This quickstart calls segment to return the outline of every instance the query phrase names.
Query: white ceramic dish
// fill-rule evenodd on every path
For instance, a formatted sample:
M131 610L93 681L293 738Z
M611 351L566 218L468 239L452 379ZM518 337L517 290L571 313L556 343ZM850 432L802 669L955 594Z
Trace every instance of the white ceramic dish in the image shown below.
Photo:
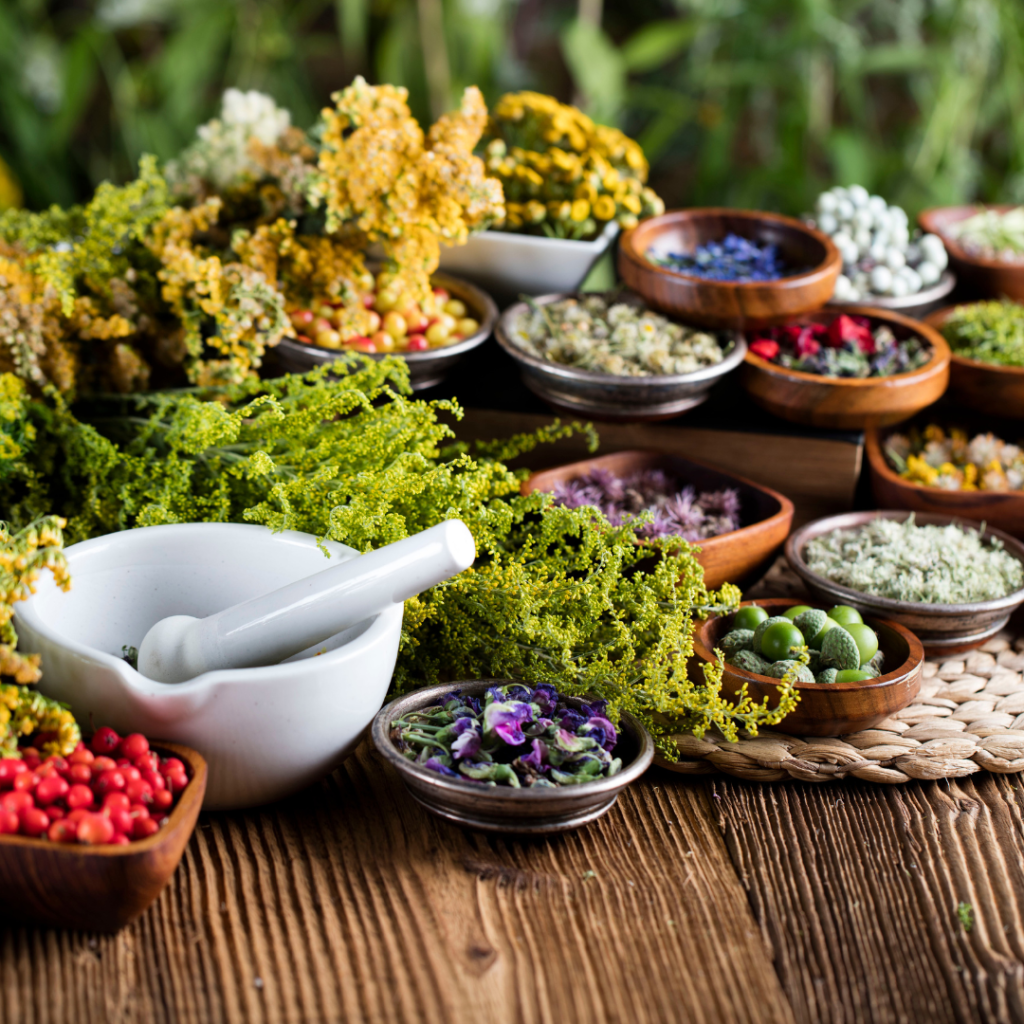
M160 683L143 677L120 657L122 646L138 646L152 624L169 615L208 616L249 598L280 588L356 555L354 549L328 541L329 561L310 535L288 531L276 534L257 525L196 523L150 527L116 533L71 546L66 550L73 586L67 594L57 589L48 575L39 581L36 595L18 606L16 622L22 649L42 654L42 692L68 703L79 721L185 744L201 752L210 765L205 809L251 807L285 797L323 777L351 752L387 696L397 654L402 618L401 603L278 665L211 671L183 683Z
M440 270L463 276L486 290L505 298L517 298L520 294L537 295L578 290L592 267L608 248L618 233L618 224L612 220L597 238L591 241L578 241L496 231L486 231L470 236L465 245L441 248Z

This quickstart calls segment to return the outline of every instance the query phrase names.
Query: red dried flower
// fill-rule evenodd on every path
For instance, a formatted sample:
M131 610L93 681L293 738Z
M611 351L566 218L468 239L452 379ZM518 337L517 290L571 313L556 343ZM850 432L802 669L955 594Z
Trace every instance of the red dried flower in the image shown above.
M749 350L755 354L769 361L774 359L779 353L779 347L778 343L766 338L760 338L749 344Z
M828 329L828 343L830 347L839 348L849 341L855 342L862 353L869 355L875 353L875 343L870 327L870 321L862 317L853 318L846 315L840 315L833 320Z

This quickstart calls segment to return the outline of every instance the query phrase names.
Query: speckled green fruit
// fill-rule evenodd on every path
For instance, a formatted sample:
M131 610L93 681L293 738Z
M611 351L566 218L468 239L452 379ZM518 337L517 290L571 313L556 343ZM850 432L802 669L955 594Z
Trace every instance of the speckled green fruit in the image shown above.
M751 650L739 650L728 659L729 663L745 671L759 675L766 676L770 668L769 664Z
M775 662L770 666L768 674L773 678L782 679L784 675L792 670L796 673L795 682L815 683L815 677L808 667L797 661L791 660L781 660Z
M869 662L878 651L879 646L877 635L870 627L862 623L851 623L844 627L854 639L860 651L860 663Z
M822 684L829 684L837 682L838 671L834 668L826 668L816 674L815 679L816 682Z
M817 636L822 629L827 619L826 612L816 609L809 609L795 618L794 623L808 641Z
M837 668L840 672L851 669L859 669L861 662L859 649L856 642L847 630L841 626L837 626L826 634L822 644L821 652L823 661L831 667Z
M784 616L792 620L802 613L813 610L809 605L796 605L783 612Z
M828 616L834 621L843 626L853 623L863 623L862 615L853 607L840 605L833 608L828 612Z
M766 630L772 625L779 623L784 623L792 626L789 620L781 616L773 616L759 623L754 632L754 637L752 643L752 648L755 653L761 654L762 650L761 645L762 638Z
M747 629L734 629L722 637L718 645L727 655L739 650L752 650L752 642L754 634L753 630Z
M755 605L750 605L737 610L733 617L732 630L744 629L755 630L759 624L767 620L769 616L765 609Z
M763 657L770 661L788 658L791 648L804 645L804 637L797 627L789 621L782 621L768 627L761 638L760 652Z
M830 618L826 617L825 621L820 631L813 638L808 641L808 646L813 649L820 650L825 636L832 629L840 625Z
M878 670L869 662L860 665L860 671L867 673L870 678L878 678L880 674Z
M858 669L839 670L835 681L839 683L855 682L867 680L873 678L869 673Z

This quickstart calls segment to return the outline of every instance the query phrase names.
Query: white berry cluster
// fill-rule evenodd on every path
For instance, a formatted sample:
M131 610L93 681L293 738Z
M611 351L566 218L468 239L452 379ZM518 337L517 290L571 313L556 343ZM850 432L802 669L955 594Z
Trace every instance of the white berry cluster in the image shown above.
M908 216L902 208L888 204L883 197L869 194L863 186L852 185L847 188L838 186L821 194L817 199L812 223L831 238L841 254L844 266L834 288L833 301L847 303L867 300L872 296L902 297L914 294L937 283L949 261L941 238L933 234L911 234Z

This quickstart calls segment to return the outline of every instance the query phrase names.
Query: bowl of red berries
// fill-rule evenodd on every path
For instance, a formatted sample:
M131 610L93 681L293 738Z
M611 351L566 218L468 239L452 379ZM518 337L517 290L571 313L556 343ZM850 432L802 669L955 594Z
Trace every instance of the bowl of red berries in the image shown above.
M351 315L340 301L316 301L288 312L297 337L282 339L270 356L284 371L301 373L332 362L345 352L362 352L377 358L397 354L408 362L411 386L418 391L438 384L464 355L484 342L491 333L499 312L491 296L465 280L438 272L431 277L432 294L421 302L409 302L396 309L376 285L362 295L365 321L360 331L350 325Z
M740 370L740 383L758 405L781 418L814 427L860 431L870 420L882 426L902 421L940 398L949 384L950 349L939 333L925 324L893 312L854 306L841 311L825 309L797 318L781 326L747 332L748 351Z
M149 741L139 733L120 737L112 729L102 728L66 756L41 752L33 746L19 748L17 757L0 758L0 918L39 925L107 932L115 931L143 912L157 897L175 871L196 823L206 788L207 763L195 750L175 744Z

